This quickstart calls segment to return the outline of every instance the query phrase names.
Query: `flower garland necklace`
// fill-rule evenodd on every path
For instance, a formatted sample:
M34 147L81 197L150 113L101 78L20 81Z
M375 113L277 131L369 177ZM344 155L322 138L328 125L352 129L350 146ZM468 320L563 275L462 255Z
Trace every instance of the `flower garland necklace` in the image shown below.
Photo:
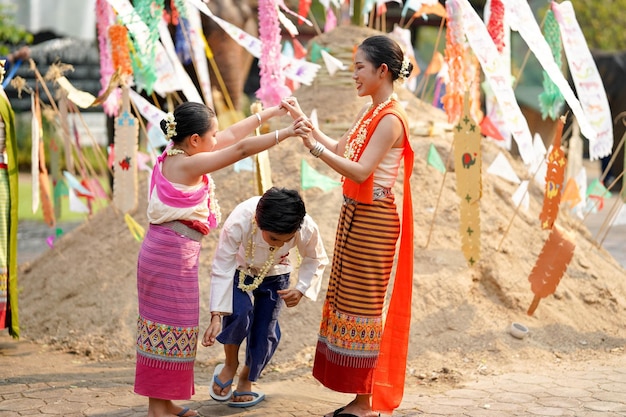
M253 291L258 288L271 268L274 266L275 260L276 247L270 245L270 254L257 275L255 276L249 266L246 272L239 270L239 277L238 288L244 292ZM254 217L252 220L252 230L246 246L246 260L249 259L248 265L252 265L254 262L254 254L256 247L254 240L257 228L257 227ZM246 275L254 277L252 284L245 284L245 279Z
M168 156L172 156L180 154L184 154L187 155L187 153L183 150L179 148L171 148L167 150L166 153Z
M359 157L367 136L367 129L371 121L376 117L379 112L394 100L397 98L396 94L394 93L389 98L378 105L371 114L369 118L364 120L365 116L368 115L373 105L371 105L352 128L348 135L348 143L344 152L344 157L354 161ZM357 129L359 129L356 136L352 137Z

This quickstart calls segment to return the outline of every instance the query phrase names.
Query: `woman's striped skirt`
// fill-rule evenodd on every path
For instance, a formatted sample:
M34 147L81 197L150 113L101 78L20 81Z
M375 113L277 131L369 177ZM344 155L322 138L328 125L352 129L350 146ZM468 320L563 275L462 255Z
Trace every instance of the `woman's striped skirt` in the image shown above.
M313 376L328 388L340 392L362 394L372 393L372 376L378 357L383 326L382 311L393 265L397 240L400 233L400 225L393 194L382 199L374 200L373 204L343 204L338 222L330 278L323 311L313 370Z

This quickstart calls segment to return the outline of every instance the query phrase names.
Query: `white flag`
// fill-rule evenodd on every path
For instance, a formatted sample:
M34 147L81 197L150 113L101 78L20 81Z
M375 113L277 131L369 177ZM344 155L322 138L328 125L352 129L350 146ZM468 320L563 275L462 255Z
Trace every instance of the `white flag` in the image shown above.
M529 201L528 188L529 182L525 180L520 183L520 185L517 189L512 196L512 200L516 206L521 206L524 210L528 210L529 206Z
M338 59L334 57L323 49L321 49L321 54L325 64L327 70L330 76L332 76L339 70L343 70L347 67Z
M519 178L506 158L502 152L499 152L498 154L487 170L487 174L488 173L499 176L511 182L518 184L521 182Z

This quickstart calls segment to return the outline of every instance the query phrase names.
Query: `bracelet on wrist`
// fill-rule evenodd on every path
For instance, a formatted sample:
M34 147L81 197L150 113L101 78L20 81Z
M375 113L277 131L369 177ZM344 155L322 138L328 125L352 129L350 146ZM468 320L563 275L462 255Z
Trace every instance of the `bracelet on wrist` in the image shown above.
M258 120L259 126L263 125L262 124L262 119L260 113L255 113L256 116Z
M317 140L315 145L311 150L310 148L310 152L314 157L319 158L319 157L323 152L326 149L325 146L318 141Z
M279 145L280 141L279 143L279 134L278 130L275 130L275 137L276 145Z

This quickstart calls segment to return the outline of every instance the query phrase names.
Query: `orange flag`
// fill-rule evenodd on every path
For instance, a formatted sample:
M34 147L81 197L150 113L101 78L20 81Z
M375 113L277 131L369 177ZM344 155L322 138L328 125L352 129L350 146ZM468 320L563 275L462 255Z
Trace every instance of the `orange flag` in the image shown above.
M582 201L577 183L573 178L569 178L567 182L561 198L561 201L565 203L569 203L571 208L577 205Z
M431 75L439 73L443 65L444 60L443 56L439 51L435 51L431 60L428 66L425 71L425 74Z
M419 10L414 13L413 17L417 18L418 17L424 15L433 14L439 16L443 18L447 17L446 9L439 3L436 3L432 5L423 5Z
M544 246L528 279L531 284L531 289L534 294L533 300L527 312L528 315L532 315L536 309L541 299L546 297L554 293L573 256L575 247L574 243L564 237L558 227L554 227L551 232Z
M566 162L566 158L563 149L561 149L561 138L564 122L564 117L560 117L558 123L557 130L550 154L547 161L547 168L543 207L539 217L541 221L541 225L543 230L551 229L557 216L562 193L562 189L564 181Z

